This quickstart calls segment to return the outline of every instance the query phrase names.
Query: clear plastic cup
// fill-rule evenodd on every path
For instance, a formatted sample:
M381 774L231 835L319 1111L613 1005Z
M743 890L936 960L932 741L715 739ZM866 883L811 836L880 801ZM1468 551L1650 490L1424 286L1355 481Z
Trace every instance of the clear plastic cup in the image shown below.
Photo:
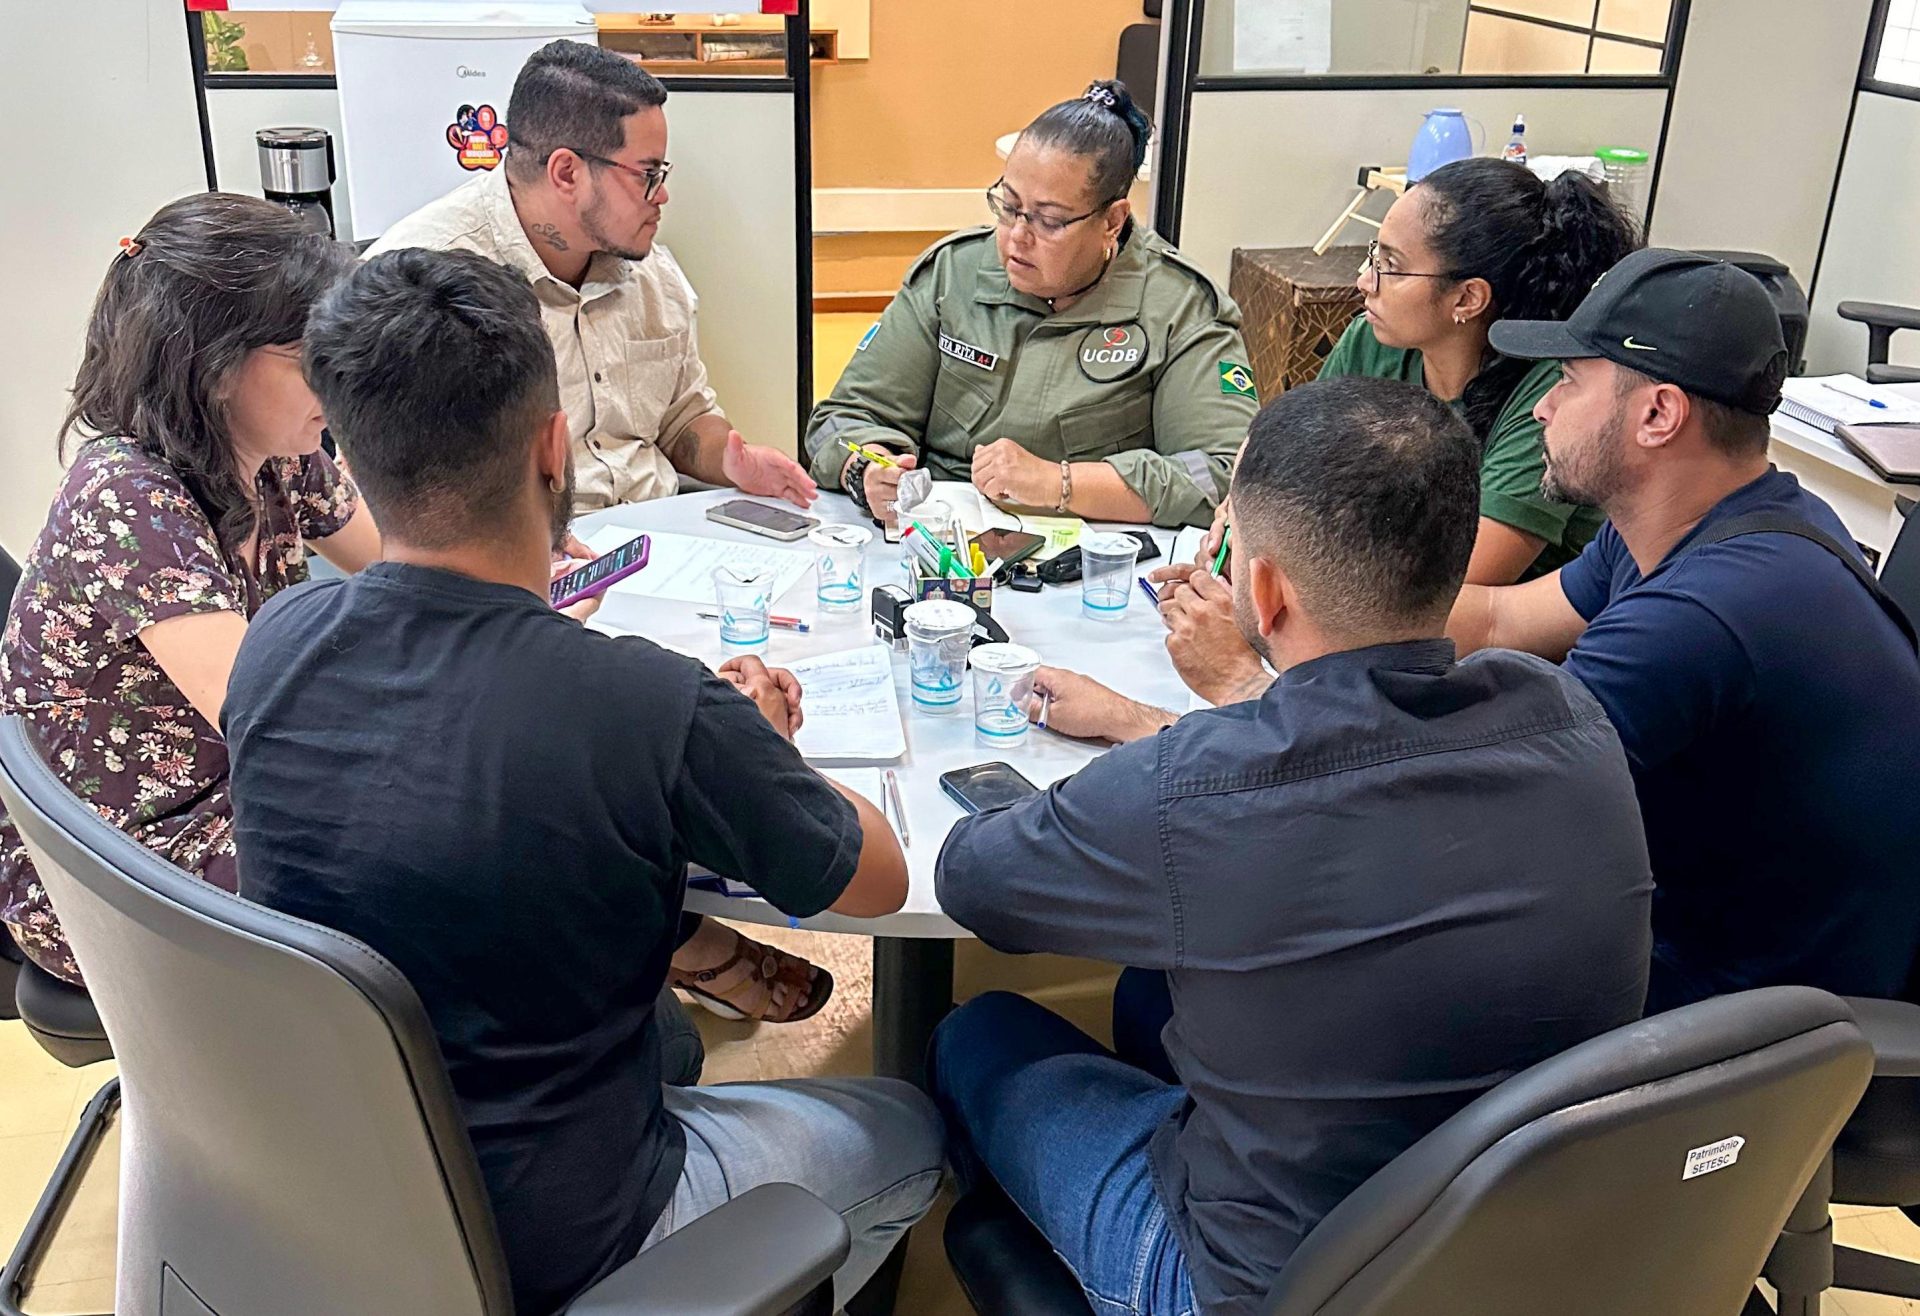
M912 703L923 712L951 713L960 702L976 614L969 605L952 600L930 600L910 605L904 612L908 642Z
M1032 693L1035 673L1041 661L1036 650L1013 643L992 643L975 647L969 655L973 672L974 724L978 740L988 744L1004 746L1018 743L1026 735L1029 723L1026 704Z
M714 569L712 575L719 614L719 631L723 649L730 657L758 653L765 649L769 633L769 616L774 576L771 571L763 569L740 570L723 566Z
M935 504L915 510L902 521L903 536L900 544L903 584L910 594L914 592L918 581L915 564L915 553L911 542L922 537L917 533L905 534L910 522L919 524L935 542L934 553L938 553L937 544L945 544L951 549L952 518L945 505Z
M807 538L814 554L817 574L816 599L819 609L829 612L850 612L859 609L864 591L864 554L872 539L872 530L861 526L833 524L813 527Z
M1135 587L1135 572L1140 543L1130 535L1112 532L1091 532L1081 535L1083 614L1098 620L1119 620L1124 616Z

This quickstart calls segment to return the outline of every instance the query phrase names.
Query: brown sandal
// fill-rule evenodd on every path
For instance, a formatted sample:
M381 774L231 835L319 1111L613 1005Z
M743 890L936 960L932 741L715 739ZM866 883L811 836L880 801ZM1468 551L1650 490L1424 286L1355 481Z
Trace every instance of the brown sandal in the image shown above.
M698 971L671 970L669 984L688 993L714 1014L733 1020L753 1019L773 1023L795 1023L813 1017L832 995L834 980L829 972L798 957L735 932L736 946L733 954L718 966ZM798 1010L787 1014L768 1013L775 1000L775 985L788 985L791 1000L806 1000ZM752 985L760 991L758 1012L745 1010L728 998Z

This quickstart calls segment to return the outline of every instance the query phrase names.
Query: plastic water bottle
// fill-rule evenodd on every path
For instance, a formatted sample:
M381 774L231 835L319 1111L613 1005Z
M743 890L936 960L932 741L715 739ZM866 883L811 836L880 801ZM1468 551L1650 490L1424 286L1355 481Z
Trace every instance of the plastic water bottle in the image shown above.
M1523 115L1516 114L1511 137L1502 152L1502 159L1523 165L1528 162L1528 153L1524 138L1525 125Z

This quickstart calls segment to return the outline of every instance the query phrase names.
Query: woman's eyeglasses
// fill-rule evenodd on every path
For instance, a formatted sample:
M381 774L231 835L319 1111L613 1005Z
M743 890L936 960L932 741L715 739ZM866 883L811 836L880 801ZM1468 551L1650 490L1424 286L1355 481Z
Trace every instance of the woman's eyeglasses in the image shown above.
M1071 226L1102 214L1113 202L1107 203L1081 215L1069 217L1058 217L1016 208L998 182L985 193L989 209L998 225L1011 229L1023 220L1037 236L1045 239L1057 237Z
M1372 273L1372 293L1378 295L1381 289L1381 280L1385 277L1409 277L1454 280L1460 276L1450 273L1421 273L1396 270L1384 267L1380 255L1380 244L1376 241L1369 243L1361 273Z

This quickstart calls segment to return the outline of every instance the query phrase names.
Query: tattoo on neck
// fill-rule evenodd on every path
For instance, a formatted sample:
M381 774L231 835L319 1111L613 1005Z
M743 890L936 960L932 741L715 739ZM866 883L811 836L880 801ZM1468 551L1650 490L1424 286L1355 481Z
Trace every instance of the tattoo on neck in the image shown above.
M537 223L530 226L530 233L557 251L569 251L569 244L561 235L556 225L549 223Z

